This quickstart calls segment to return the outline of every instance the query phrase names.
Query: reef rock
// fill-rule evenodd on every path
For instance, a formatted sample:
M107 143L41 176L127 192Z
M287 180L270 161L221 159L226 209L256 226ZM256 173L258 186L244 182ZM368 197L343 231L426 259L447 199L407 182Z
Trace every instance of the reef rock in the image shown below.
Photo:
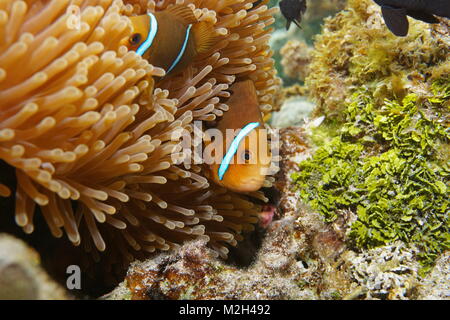
M432 271L424 278L419 287L418 292L418 299L429 300L442 300L440 299L450 300L450 252L446 251L436 262L436 264Z
M407 247L402 242L398 242L392 245L376 248L357 254L351 251L347 252L345 258L348 264L347 266L351 279L366 291L366 299L406 299L411 297L419 282L418 271L420 267L419 263L414 258L415 250Z
M305 123L305 119L309 116L315 105L304 98L298 96L289 99L284 102L280 110L280 111L273 113L271 121L271 125L276 128L284 128L294 126L298 126Z
M24 242L6 234L0 234L0 300L27 300L68 299L69 297L65 290L59 285L52 280L40 265L40 258L37 252L33 249L27 246Z

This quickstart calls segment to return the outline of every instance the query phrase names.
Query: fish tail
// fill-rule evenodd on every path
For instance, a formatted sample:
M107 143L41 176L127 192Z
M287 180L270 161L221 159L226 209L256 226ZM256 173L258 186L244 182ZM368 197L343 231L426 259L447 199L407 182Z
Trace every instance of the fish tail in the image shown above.
M197 53L200 54L209 51L213 46L217 40L217 36L214 28L212 24L207 22L200 22L193 25L192 30L194 38Z

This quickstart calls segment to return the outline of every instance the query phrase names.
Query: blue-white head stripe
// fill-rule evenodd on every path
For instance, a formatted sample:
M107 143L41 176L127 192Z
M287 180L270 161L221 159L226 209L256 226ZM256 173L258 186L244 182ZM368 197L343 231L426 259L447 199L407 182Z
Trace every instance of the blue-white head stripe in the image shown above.
M185 51L187 46L190 35L190 31L192 27L192 24L190 24L187 29L186 32L185 39L183 43L182 47L178 55L172 64L167 71L167 73L171 73L170 72L179 62L184 54Z
M150 48L154 40L158 30L158 23L156 17L151 13L147 13L150 18L150 27L148 35L146 39L137 50L136 53L141 56Z
M236 153L240 144L241 141L253 130L259 126L259 122L252 122L243 127L238 134L234 139L231 144L224 157L220 165L218 172L219 179L222 180L228 168L233 157Z

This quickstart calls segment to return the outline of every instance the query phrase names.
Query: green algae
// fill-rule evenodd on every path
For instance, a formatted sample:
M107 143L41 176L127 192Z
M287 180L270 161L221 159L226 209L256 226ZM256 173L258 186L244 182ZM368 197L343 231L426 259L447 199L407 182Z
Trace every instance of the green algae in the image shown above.
M424 273L430 268L438 255L450 247L449 192L449 165L448 148L450 137L448 125L448 118L450 102L450 78L434 81L428 98L420 97L415 94L407 94L401 101L386 99L380 106L370 90L362 89L353 94L352 99L344 111L345 122L338 132L319 147L312 158L299 164L299 171L292 175L301 196L312 208L318 210L328 222L333 221L347 210L354 212L357 218L351 225L348 235L349 243L356 248L371 248L388 244L398 240L416 245L419 249L418 260L422 263Z

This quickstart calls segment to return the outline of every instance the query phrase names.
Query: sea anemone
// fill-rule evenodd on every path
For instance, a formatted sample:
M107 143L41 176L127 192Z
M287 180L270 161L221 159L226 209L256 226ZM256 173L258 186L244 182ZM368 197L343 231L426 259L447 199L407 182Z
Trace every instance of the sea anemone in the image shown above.
M185 166L175 160L183 158L180 141L183 131L193 132L193 120L212 122L228 110L226 99L231 94L226 90L237 79L248 78L254 81L263 113L267 113L274 107L273 94L277 92L280 81L276 76L268 42L274 9L268 9L264 0L254 9L251 0L197 1L79 0L3 0L0 4L0 158L15 172L17 185L0 184L0 197L15 197L15 221L27 233L34 232L33 215L42 214L53 236L59 238L65 235L75 246L82 245L97 261L109 246L108 259L112 262L127 263L137 256L160 250L174 249L187 239L205 238L218 255L225 257L228 251L226 244L235 245L244 230L251 230L259 209L254 199L266 200L263 194L240 195L215 186L205 177L202 165ZM129 16L164 9L176 3L191 7L198 20L206 20L214 23L218 39L214 47L207 53L197 57L180 73L164 78L165 70L155 67L119 43L132 32Z

